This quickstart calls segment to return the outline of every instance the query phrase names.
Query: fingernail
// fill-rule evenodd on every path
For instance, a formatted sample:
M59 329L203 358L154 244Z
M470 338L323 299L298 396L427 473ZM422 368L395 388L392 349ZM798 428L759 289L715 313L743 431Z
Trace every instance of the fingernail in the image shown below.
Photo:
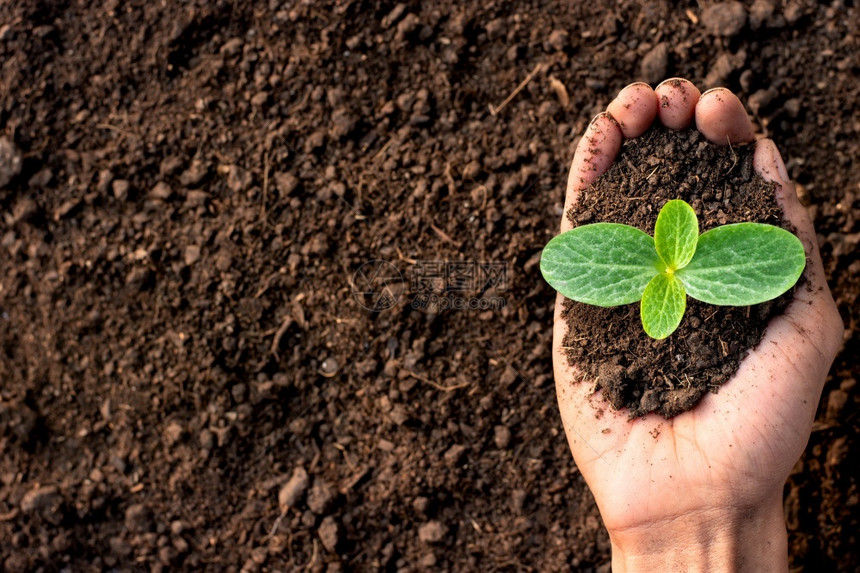
M606 111L603 111L594 116L590 122L589 123L589 127L596 123L598 120L604 117L611 119L612 119L610 114Z
M651 86L647 83L643 82L634 82L630 84L629 84L619 92L619 95L628 89L631 88L639 86L643 86L651 90Z
M690 83L692 82L690 82L684 78L674 77L672 77L664 80L655 87L655 91L657 90L666 84L670 82Z

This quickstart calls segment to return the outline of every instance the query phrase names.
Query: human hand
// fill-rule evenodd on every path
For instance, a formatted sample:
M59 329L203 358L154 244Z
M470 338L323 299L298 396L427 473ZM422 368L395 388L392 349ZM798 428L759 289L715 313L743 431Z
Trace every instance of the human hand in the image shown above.
M794 299L783 314L772 319L761 342L742 362L736 374L716 395L707 394L696 407L667 421L654 414L630 421L625 411L615 411L583 381L565 356L561 346L567 327L561 313L564 297L557 295L553 342L554 373L562 420L575 461L593 493L612 542L612 570L787 570L787 548L782 503L783 484L807 443L825 377L842 341L842 322L827 286L812 224L798 200L778 150L770 139L756 141L753 168L776 187L777 201L796 230L807 252L806 285L796 290ZM754 142L752 126L740 100L722 87L702 94L687 80L668 80L653 90L645 84L630 84L586 129L571 165L561 232L572 227L565 214L575 205L579 194L611 166L624 139L640 136L657 119L672 130L695 125L708 140L719 145Z

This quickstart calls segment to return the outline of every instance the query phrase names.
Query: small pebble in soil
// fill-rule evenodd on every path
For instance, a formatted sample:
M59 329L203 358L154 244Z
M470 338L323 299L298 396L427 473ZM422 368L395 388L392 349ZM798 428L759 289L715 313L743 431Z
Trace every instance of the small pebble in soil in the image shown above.
M758 30L772 15L775 9L774 4L772 0L755 0L750 8L749 17L750 26L752 30Z
M180 520L175 520L170 523L170 530L175 537L180 535L190 528L188 523L184 521Z
M454 466L458 464L461 460L466 450L466 446L459 444L455 444L450 447L445 453L443 457L445 462L450 466Z
M647 83L654 85L659 83L666 77L670 51L668 43L662 41L649 51L643 58L640 64L640 73L641 79Z
M277 172L274 177L275 184L279 195L282 199L288 197L298 188L300 181L294 174L287 172Z
M547 41L547 45L555 51L563 51L569 46L569 34L566 30L556 29L551 32Z
M173 194L173 190L167 183L163 182L159 182L149 191L148 197L155 200L166 201L170 199Z
M840 389L836 389L829 393L827 401L827 417L832 420L839 420L846 405L849 397L848 394Z
M419 526L418 535L420 540L425 543L437 543L444 538L448 531L447 527L437 520L431 520Z
M336 375L340 368L339 363L336 358L332 357L327 357L322 363L319 371L322 376L328 377L332 377Z
M339 540L339 527L333 516L326 516L322 521L318 529L318 534L324 548L330 553L334 553Z
M32 188L43 188L48 186L52 181L54 176L52 170L46 167L35 173L28 181L28 186Z
M494 40L501 37L502 35L506 33L506 26L505 19L501 18L497 18L492 20L487 23L485 29L489 40Z
M190 245L185 248L184 255L184 261L186 265L191 266L195 264L200 258L201 254L201 250L199 246L195 245Z
M111 183L112 192L114 197L118 200L123 201L127 199L129 194L130 183L127 180L121 179L115 180Z
M150 530L152 525L152 515L149 509L144 504L133 504L126 509L125 516L125 524L127 529L132 532L141 533Z
M5 136L0 138L0 190L4 187L15 177L21 172L22 164L22 156L20 151L15 144Z
M423 514L427 512L429 508L430 504L430 500L426 497L422 496L418 496L413 500L412 504L413 508L418 512Z
M507 448L510 442L511 438L511 433L510 429L506 426L502 425L497 425L494 429L494 440L495 444L499 449L503 449Z
M328 485L324 479L320 477L316 477L307 497L307 504L309 509L317 515L323 514L327 512L335 496L334 490Z
M181 184L186 187L190 187L198 185L207 175L209 171L209 163L204 161L196 157L192 161L190 167L181 174L179 178Z
M175 421L171 421L166 427L164 431L164 438L167 445L172 446L180 440L184 432L182 425Z
M20 505L21 511L28 513L49 508L60 503L62 499L56 486L42 486L27 492L21 500Z
M233 398L237 403L241 403L246 401L248 393L247 389L247 385L243 383L239 383L234 385L231 389L231 394Z
M117 536L109 538L108 544L110 549L113 554L119 557L128 557L133 552L133 548L127 539L122 536Z
M524 509L525 504L527 497L527 493L525 490L517 489L512 492L511 501L511 507L515 514L522 514Z
M640 403L640 408L646 412L651 412L659 408L661 404L660 395L660 391L656 389L648 389L643 394Z
M307 472L302 466L298 466L294 470L292 475L288 482L280 489L278 496L279 508L283 511L296 506L299 502L307 489L309 484L309 477Z
M200 431L198 436L201 448L207 451L213 449L215 442L215 436L213 432L208 429L204 429Z
M741 31L746 23L747 17L746 7L740 2L734 1L716 3L710 6L703 11L701 17L701 21L703 25L711 34L716 36L733 37Z

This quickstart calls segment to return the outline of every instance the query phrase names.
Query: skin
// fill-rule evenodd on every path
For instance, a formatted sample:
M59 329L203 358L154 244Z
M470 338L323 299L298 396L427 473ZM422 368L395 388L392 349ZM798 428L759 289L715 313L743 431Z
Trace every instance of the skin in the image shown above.
M626 411L614 411L567 360L561 347L566 327L561 315L563 297L558 295L555 312L553 356L557 394L564 427L575 461L594 495L612 543L612 569L643 571L787 571L787 538L782 507L783 484L806 446L827 372L842 343L843 325L825 279L812 223L797 196L775 144L766 138L755 142L752 126L741 102L730 91L719 88L702 93L688 80L672 79L653 89L643 83L629 85L588 127L576 150L568 182L565 211L576 204L579 194L612 164L625 138L640 136L656 120L675 130L693 125L714 144L755 144L753 168L776 186L777 200L806 248L808 288L801 288L784 314L772 320L761 343L742 363L736 375L716 395L708 393L694 409L668 420L653 414L628 422ZM563 217L561 231L571 228Z

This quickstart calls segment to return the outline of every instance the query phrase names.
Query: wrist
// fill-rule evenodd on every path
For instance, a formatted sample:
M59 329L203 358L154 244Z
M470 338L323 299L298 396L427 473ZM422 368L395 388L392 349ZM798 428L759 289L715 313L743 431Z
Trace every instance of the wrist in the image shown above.
M692 512L656 523L651 523L609 532L612 545L612 568L613 572L632 571L703 571L722 572L726 571L784 572L788 570L787 539L781 496L777 496L761 506L752 508L725 508Z

